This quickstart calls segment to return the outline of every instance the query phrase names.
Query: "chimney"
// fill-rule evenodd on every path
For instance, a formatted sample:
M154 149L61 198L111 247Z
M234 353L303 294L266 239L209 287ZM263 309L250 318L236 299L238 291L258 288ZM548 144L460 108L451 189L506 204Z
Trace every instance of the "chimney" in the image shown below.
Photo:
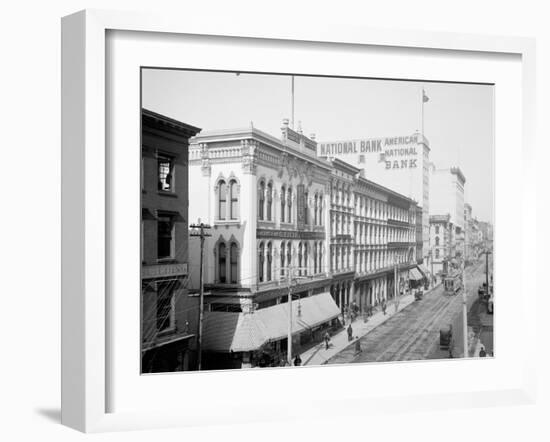
M314 133L310 134L309 138L314 141L315 141L316 137L316 135L317 134Z

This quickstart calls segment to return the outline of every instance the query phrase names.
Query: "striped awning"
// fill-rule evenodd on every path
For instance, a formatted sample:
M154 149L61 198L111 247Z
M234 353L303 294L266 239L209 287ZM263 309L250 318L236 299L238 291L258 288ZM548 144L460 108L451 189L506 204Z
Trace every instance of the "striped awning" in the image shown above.
M252 313L206 312L203 329L203 349L208 351L225 352L241 352L257 350L267 343L280 340L287 337L289 317L289 303L285 303L257 310ZM325 292L320 294L292 301L292 328L293 334L314 328L339 316L340 310L329 293Z

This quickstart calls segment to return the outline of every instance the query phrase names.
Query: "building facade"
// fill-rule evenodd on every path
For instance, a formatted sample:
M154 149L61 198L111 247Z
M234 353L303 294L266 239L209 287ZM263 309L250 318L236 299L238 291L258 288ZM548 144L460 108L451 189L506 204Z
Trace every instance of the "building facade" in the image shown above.
M429 158L430 150L429 141L421 134L416 131L413 135L331 141L323 141L318 143L318 155L323 158L337 158L364 171L364 176L370 180L401 195L416 201L422 210L422 236L423 244L422 251L424 259L429 249L429 226L431 177L429 167Z
M329 228L330 165L316 156L316 140L291 129L285 120L280 140L255 128L203 133L191 141L189 166L192 189L190 200L190 219L200 218L212 226L205 248L204 279L207 292L203 342L205 368L232 368L277 365L286 360L288 323L292 321L293 347L295 351L320 335L337 320L340 311L330 294L329 254L327 244L327 232ZM191 244L192 262L199 262L200 251L197 241ZM192 287L199 288L198 271L192 271ZM289 312L289 291L292 297L292 317Z
M330 226L328 242L330 246L330 274L332 278L331 294L344 315L353 303L358 312L365 313L385 300L393 299L396 292L395 280L397 276L397 292L403 292L409 285L411 279L415 281L424 277L416 268L417 252L417 213L422 220L422 212L414 201L365 178L364 171L336 158L327 160L331 167L330 196ZM420 242L422 242L422 229L420 229Z
M141 280L142 284L141 299L141 334L142 372L161 372L186 370L192 368L194 359L192 351L195 336L192 327L197 305L188 297L187 283L188 271L188 218L187 214L188 200L188 139L198 133L200 129L144 109L142 113L142 146L141 205L142 209L141 224Z
M434 215L430 216L430 241L431 245L429 264L432 275L441 277L449 272L452 260L456 258L456 242L454 237L456 231L455 227L451 221L451 216L447 214L445 215Z
M204 132L191 140L189 170L192 189L190 196L190 219L205 222L212 227L205 246L204 276L206 297L203 343L204 368L234 368L278 365L286 359L288 324L292 324L294 355L304 346L320 339L328 328L340 327L352 312L365 314L383 301L393 298L424 277L417 267L419 257L417 253L419 220L421 244L423 211L414 200L367 179L363 170L336 158L325 159L317 156L317 144L313 135L309 137L291 129L284 120L280 140L253 127L240 130ZM191 263L199 263L199 240L190 244ZM196 266L191 268L191 287L199 288L199 273ZM292 317L289 312L289 291L292 297Z
M450 241L448 253L452 255L451 259L460 258L464 255L465 249L465 212L464 191L466 179L461 170L457 167L437 169L433 163L430 166L431 174L430 213L432 216L449 216L448 224L453 230L449 235ZM434 247L435 243L430 243L430 247Z

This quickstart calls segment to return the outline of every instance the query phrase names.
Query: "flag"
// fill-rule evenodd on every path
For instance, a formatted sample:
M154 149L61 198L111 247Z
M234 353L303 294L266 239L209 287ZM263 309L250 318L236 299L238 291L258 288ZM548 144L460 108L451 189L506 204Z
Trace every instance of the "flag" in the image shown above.
M424 103L429 101L429 97L426 94L423 88L422 93L422 98Z

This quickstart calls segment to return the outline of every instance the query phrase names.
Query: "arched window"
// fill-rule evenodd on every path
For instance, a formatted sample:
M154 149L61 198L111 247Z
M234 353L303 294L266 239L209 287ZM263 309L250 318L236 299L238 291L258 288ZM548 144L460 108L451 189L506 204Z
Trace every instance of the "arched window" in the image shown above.
M436 237L435 238L435 245L438 246L439 246L440 242L440 238L438 236Z
M285 264L285 243L283 242L281 242L280 251L280 276L283 277L284 277L285 273L285 268L284 270Z
M322 226L323 224L323 196L321 193L318 198L318 213L319 211L318 220L318 225Z
M227 200L226 202L227 194L227 186L225 181L221 180L218 184L218 219L225 220L226 218Z
M281 209L280 220L283 224L285 221L285 215L286 195L286 190L285 186L282 186L281 189Z
M308 196L308 192L304 192L304 201L303 214L304 224L309 224L308 216L309 212L309 205Z
M318 272L318 268L317 270L318 264L318 260L317 243L315 242L314 241L313 254L314 267L313 270L314 274L317 274Z
M318 223L317 203L318 198L317 194L315 194L314 197L314 225L317 225Z
M290 267L292 263L292 244L293 243L289 242L287 244L287 267Z
M436 225L435 228L435 233L438 234L439 234L439 225Z
M272 278L272 244L270 241L267 246L267 263L266 280L271 282Z
M323 251L322 244L323 243L319 242L318 247L318 257L319 261L318 268L318 273L324 272L323 271Z
M229 184L230 206L230 219L235 220L239 218L239 204L238 189L238 185L235 180L231 180Z
M230 281L233 285L234 284L238 283L238 254L239 252L237 244L233 242L230 247Z
M293 188L289 187L287 193L287 208L288 206L287 215L287 221L288 223L292 223L292 189Z
M226 283L227 281L226 268L226 248L225 243L221 243L219 244L218 253L218 260L219 282L221 283Z
M263 242L259 244L258 261L258 278L259 282L263 282L264 280L264 244Z
M267 220L270 221L272 220L272 191L273 186L271 182L270 182L267 187L267 215Z
M308 258L308 242L304 243L304 275L308 276L308 270L309 265Z
M301 241L298 246L298 275L302 275L302 264L303 247Z
M261 180L260 185L258 191L258 219L263 220L264 218L264 211L265 191L265 183Z

